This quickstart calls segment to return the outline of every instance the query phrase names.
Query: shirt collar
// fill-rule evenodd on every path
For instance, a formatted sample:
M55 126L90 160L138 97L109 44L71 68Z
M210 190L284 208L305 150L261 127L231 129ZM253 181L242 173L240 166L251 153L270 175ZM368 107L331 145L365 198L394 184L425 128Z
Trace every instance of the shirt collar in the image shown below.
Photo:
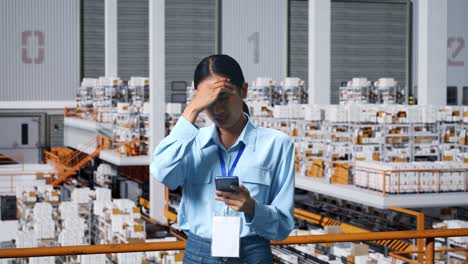
M233 146L236 146L240 141L247 146L245 147L250 147L255 152L255 145L257 133L257 128L256 126L248 115L244 113L247 119L247 122L238 139ZM213 122L208 129L207 133L204 133L201 138L201 149L205 148L213 144L221 145L218 134L217 129L215 124Z

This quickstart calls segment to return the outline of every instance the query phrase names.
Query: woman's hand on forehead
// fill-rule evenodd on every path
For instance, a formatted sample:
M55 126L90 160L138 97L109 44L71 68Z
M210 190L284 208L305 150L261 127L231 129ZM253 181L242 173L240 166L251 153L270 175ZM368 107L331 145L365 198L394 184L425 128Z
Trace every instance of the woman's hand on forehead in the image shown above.
M216 75L212 75L206 79L204 80L212 83L223 82L228 82L231 80L228 78Z
M213 75L206 79L205 78L205 82L213 84L213 85L221 83L225 85L225 89L226 88L233 90L236 90L234 89L238 87L232 82L232 80L226 77L224 77L216 75Z
M194 97L190 105L195 111L196 114L202 111L219 99L224 100L231 95L236 95L236 86L228 81L229 79L217 76L214 76L203 81L199 84ZM191 121L194 118L190 118Z
M229 79L221 77L211 80L206 80L208 83L205 85L200 85L199 89L205 87L209 87L212 89L221 89L220 93L223 93L234 94L236 90L236 85L232 84Z

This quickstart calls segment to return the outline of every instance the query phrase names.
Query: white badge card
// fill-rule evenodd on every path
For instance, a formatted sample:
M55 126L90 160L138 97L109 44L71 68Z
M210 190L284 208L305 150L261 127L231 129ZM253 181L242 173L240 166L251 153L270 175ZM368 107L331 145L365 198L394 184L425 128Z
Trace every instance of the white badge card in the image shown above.
M236 216L214 216L213 219L212 240L211 251L213 257L239 257L240 245L240 217Z

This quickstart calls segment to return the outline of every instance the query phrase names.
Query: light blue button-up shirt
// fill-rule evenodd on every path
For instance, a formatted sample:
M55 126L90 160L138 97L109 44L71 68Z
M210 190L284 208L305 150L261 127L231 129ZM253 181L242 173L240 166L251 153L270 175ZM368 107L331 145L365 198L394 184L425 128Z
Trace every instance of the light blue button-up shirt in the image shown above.
M224 203L215 200L215 177L222 176L218 154L218 147L221 147L227 169L231 167L241 144L245 144L245 149L238 163L233 175L239 177L239 181L250 191L250 195L255 199L255 213L253 219L241 212L236 212L230 209L229 215L238 215L241 219L241 237L253 235L258 235L271 240L283 240L288 236L294 225L293 214L294 190L294 145L287 135L273 129L258 127L249 119L236 143L228 151L220 142L217 129L215 125L199 129L182 116L169 135L161 141L154 153L154 159L150 167L151 175L171 189L181 186L184 190L178 213L178 224L183 229L205 238L211 238L212 230L212 216L223 214Z

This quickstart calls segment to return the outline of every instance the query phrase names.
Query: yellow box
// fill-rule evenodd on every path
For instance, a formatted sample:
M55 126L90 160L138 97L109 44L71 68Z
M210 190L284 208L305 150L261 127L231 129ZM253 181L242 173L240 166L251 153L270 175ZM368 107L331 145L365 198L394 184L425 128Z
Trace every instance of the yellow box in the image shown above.
M134 232L143 232L143 226L141 225L135 225L134 228Z
M453 156L444 156L443 159L443 161L453 161Z

